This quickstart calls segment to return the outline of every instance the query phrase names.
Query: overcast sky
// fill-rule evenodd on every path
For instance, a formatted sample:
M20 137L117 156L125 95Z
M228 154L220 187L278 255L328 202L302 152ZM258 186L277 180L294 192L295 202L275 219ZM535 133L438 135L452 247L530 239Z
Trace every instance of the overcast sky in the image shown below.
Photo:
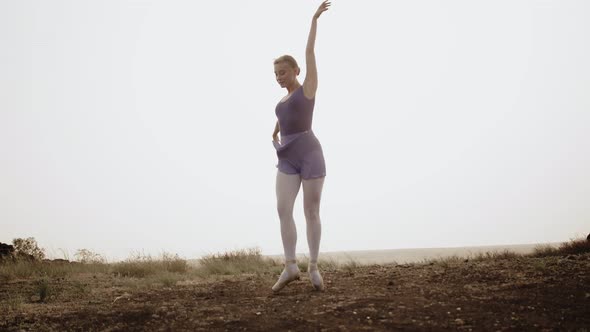
M274 105L287 93L274 81L273 60L284 53L294 55L301 67L300 83L306 77L304 52L312 16L321 1L301 0L231 1L46 1L0 0L0 242L10 243L14 237L34 237L51 257L71 256L80 248L92 249L112 260L126 258L133 250L156 255L164 250L190 258L213 252L258 246L264 254L283 254L275 196L276 156L271 140L276 120ZM331 8L319 18L316 47L319 82L312 127L323 147L327 170L321 204L322 238L320 251L440 247L555 242L586 235L590 230L590 3L581 1L363 1L333 0ZM301 189L295 207L299 253L308 253Z

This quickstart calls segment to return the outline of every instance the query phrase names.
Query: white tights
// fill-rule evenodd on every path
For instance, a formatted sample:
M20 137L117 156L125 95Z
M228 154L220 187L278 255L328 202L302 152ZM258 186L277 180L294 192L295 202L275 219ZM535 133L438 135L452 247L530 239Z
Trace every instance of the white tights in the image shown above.
M295 201L301 185L303 183L304 212L307 228L307 240L309 248L309 252L310 262L317 262L319 253L319 248L321 236L321 223L319 214L321 195L324 181L324 177L305 180L301 178L299 174L287 174L277 170L276 187L277 207L281 228L281 233L285 257L285 261L295 260L296 245L297 239L297 231L293 216L293 210Z

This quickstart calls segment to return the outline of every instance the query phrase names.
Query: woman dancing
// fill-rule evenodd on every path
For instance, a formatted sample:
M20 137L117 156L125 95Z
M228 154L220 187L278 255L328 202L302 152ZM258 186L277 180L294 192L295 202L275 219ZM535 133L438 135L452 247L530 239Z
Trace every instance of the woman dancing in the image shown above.
M274 70L276 78L281 87L288 89L288 94L276 105L275 112L278 119L273 134L273 142L278 158L276 184L277 206L280 221L285 260L285 266L278 280L272 288L276 293L292 281L300 279L295 255L297 235L293 214L294 203L301 184L303 182L304 202L304 211L307 227L307 238L310 258L308 269L309 277L315 290L324 290L324 283L317 265L321 232L321 225L319 213L321 194L326 173L326 168L321 144L311 129L315 99L318 82L314 48L318 18L332 4L326 0L319 7L313 16L306 49L306 76L302 85L296 80L301 70L292 56L284 55L274 60ZM280 131L281 139L277 136Z

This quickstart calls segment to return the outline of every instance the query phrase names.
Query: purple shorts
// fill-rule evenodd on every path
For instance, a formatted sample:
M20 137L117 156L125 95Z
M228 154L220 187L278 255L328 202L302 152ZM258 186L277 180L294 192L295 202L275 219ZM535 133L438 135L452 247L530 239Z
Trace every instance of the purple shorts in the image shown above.
M293 137L291 140L287 139L285 143L281 145L273 141L276 151L279 163L275 166L282 172L288 174L300 174L303 179L319 178L326 175L326 167L322 147L319 141L312 131L308 130L299 134L288 135Z

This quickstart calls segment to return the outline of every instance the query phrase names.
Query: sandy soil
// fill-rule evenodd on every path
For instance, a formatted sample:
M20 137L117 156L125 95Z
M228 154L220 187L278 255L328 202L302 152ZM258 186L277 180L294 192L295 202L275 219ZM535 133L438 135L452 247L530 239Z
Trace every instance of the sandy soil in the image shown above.
M442 330L491 331L547 331L560 330L587 331L590 326L590 254L557 257L504 259L483 261L458 261L454 263L378 265L322 272L327 287L324 292L314 292L306 274L275 295L270 289L278 276L270 274L227 276L206 280L201 279L180 281L173 286L131 287L133 280L102 274L89 274L51 280L50 288L61 290L46 303L39 302L33 280L14 280L0 286L0 297L19 295L25 300L17 308L0 312L0 331L9 331L230 331L253 330L276 331Z

